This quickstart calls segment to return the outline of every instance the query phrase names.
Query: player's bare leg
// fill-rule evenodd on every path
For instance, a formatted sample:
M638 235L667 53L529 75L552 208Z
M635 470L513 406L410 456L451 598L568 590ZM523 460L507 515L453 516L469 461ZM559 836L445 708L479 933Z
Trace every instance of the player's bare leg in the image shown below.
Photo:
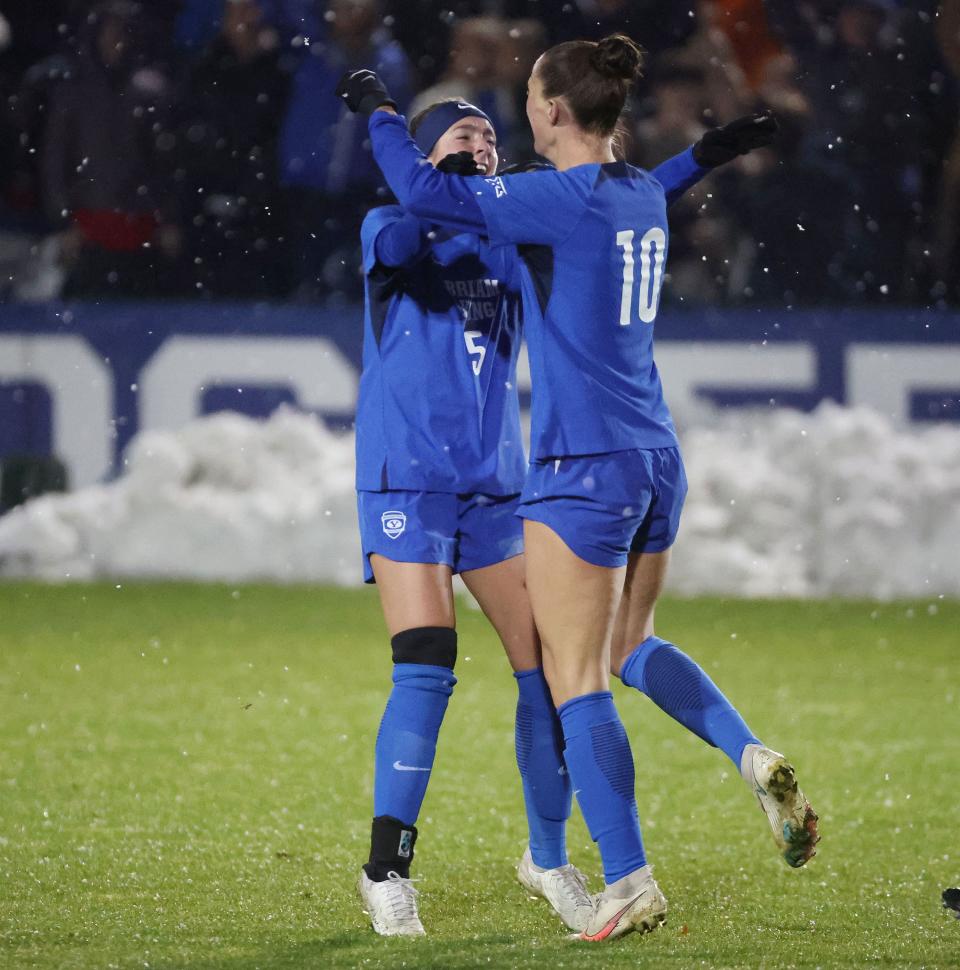
M611 646L611 672L619 677L622 663L637 645L654 634L654 616L656 603L662 591L669 563L670 549L662 552L630 554L624 580L623 592L615 622Z
M488 567L462 572L461 578L500 638L512 669L517 672L532 670L541 665L540 645L527 592L524 555L519 555Z
M523 785L531 842L517 866L517 877L528 891L547 900L569 928L582 931L593 908L582 873L565 858L565 828L571 806L571 788L562 756L562 731L542 675L540 645L527 592L524 557L520 555L491 566L462 573L462 579L497 632L517 678L519 691L516 736L518 765Z
M534 618L541 640L544 668L554 701L558 707L574 697L607 690L609 686L610 649L613 629L623 586L625 568L611 569L593 565L575 555L555 531L540 522L525 520L524 531L527 566L527 584Z
M393 561L374 553L369 560L376 579L381 605L388 630L391 637L405 630L421 627L444 627L455 628L456 622L451 569L448 565L399 562Z
M568 765L584 817L603 858L607 887L593 899L593 909L579 939L590 941L610 940L634 930L649 931L665 922L666 901L654 881L643 849L635 803L633 761L628 741L608 691L611 641L626 569L598 567L578 557L552 529L540 522L524 520L528 585L535 621L540 634L547 677L563 724Z
M654 636L654 614L656 602L662 590L669 561L669 551L629 555L623 597L617 617L611 652L611 671L647 695L660 707L708 743L723 748L757 797L771 827L773 837L785 861L792 867L802 866L813 857L818 839L817 816L798 787L794 768L782 755L762 745L705 672L673 645Z

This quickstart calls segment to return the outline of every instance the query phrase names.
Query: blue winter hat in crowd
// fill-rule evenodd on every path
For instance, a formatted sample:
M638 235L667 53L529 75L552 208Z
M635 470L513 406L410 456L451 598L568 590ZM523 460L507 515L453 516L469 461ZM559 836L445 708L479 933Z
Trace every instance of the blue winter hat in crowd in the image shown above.
M424 155L429 155L439 139L453 124L465 117L481 117L494 127L491 119L483 110L465 101L457 100L442 103L431 109L419 125L413 140Z

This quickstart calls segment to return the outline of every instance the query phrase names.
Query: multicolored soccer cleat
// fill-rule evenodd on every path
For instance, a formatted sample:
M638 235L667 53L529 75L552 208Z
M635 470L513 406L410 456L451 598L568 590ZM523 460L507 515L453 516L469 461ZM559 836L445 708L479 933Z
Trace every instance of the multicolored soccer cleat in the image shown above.
M818 817L798 786L794 768L781 754L760 745L748 745L744 752L742 770L745 780L751 785L770 824L774 839L788 865L795 868L801 867L817 853L815 847L820 838L817 824Z

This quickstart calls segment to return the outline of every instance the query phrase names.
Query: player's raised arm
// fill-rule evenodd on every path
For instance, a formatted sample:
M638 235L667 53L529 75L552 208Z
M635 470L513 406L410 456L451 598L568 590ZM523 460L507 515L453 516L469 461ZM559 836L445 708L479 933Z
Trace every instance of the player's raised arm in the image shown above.
M736 119L728 124L707 131L701 139L685 151L663 162L650 172L663 186L668 206L679 199L685 192L716 168L742 155L759 148L767 147L772 144L779 127L775 118L769 111Z
M410 137L405 120L397 114L383 84L373 71L356 71L343 76L336 92L351 110L370 115L369 126L374 155L389 185L405 209L422 218L457 230L481 233L496 243L522 242L551 244L565 238L575 225L589 192L589 184L553 171L536 172L525 175L517 184L510 176L466 177L442 172L431 165Z
M404 208L415 215L459 230L482 233L486 232L486 223L475 197L475 190L468 187L466 178L441 175L429 162L410 137L405 120L396 113L396 104L390 97L383 82L375 72L363 69L343 74L335 93L351 111L368 117L374 155L390 187Z

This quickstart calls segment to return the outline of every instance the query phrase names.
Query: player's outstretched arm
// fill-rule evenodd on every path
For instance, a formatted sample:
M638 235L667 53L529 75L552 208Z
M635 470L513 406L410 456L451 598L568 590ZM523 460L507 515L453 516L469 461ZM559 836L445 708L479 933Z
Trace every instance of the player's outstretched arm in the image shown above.
M710 130L690 148L658 165L651 173L663 186L668 207L715 168L751 151L772 145L779 127L774 116L768 112L738 118L726 125Z
M698 164L693 155L692 147L656 166L650 173L663 187L668 207L675 202L689 189L709 174L712 169Z

